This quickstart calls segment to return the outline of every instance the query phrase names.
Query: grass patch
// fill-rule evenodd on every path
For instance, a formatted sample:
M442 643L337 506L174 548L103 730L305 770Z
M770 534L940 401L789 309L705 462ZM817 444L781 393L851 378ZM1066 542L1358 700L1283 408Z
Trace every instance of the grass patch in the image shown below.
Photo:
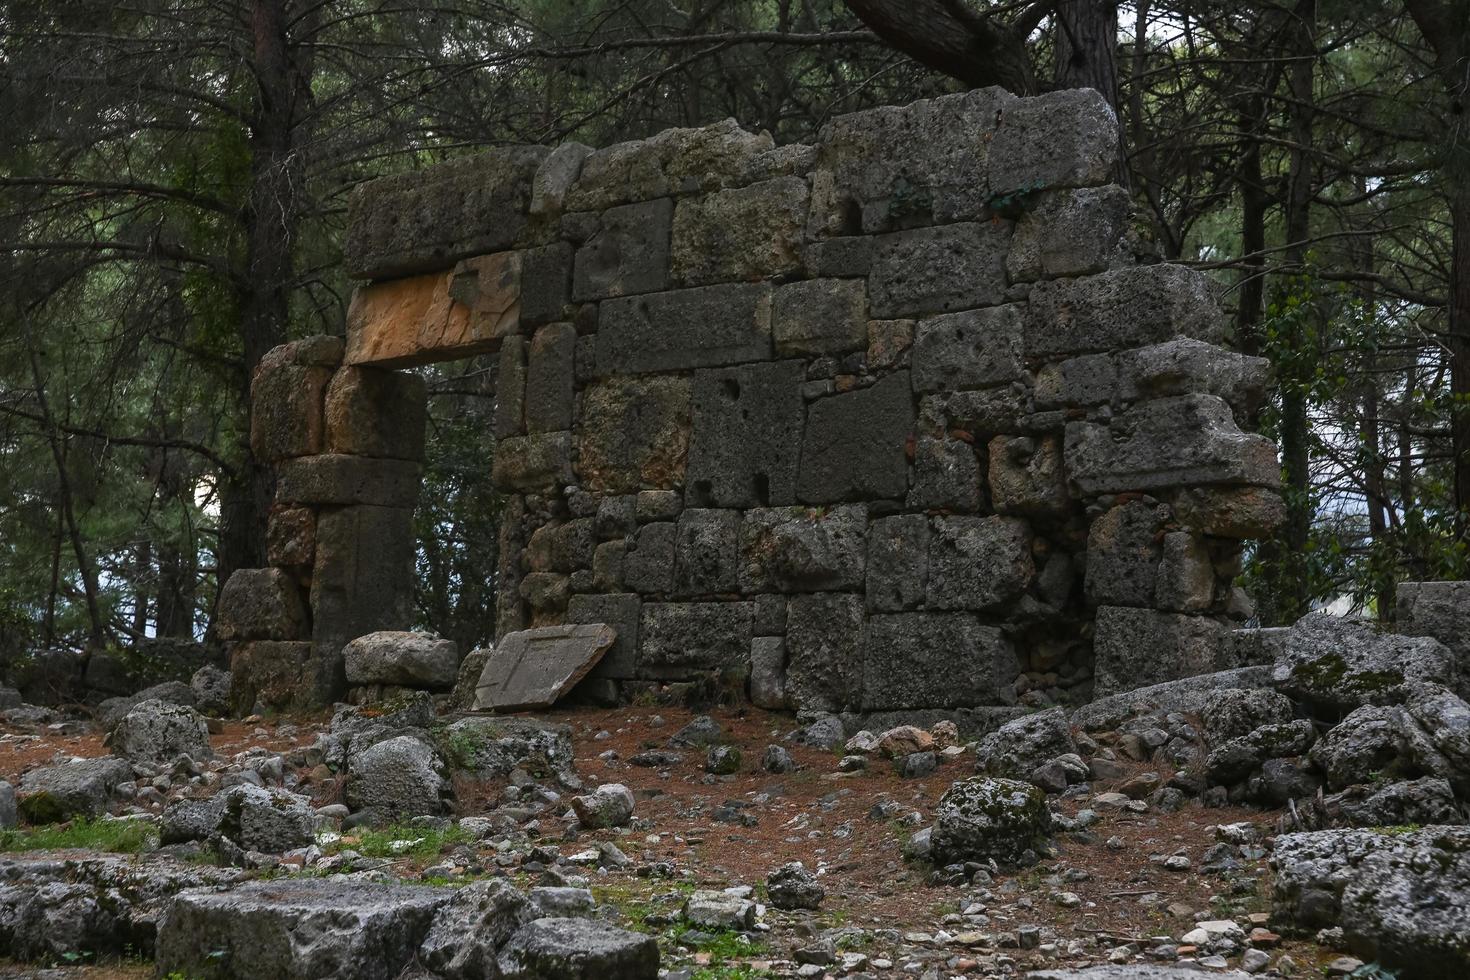
M0 851L11 852L51 849L86 849L117 853L138 853L155 848L158 844L158 832L150 822L135 820L91 820L79 818L68 823L14 830L0 831Z
M455 825L443 830L405 825L392 825L379 829L361 829L353 831L334 844L336 851L350 849L366 857L381 858L411 857L418 858L431 858L439 855L446 845L474 843L475 836Z
M763 943L750 940L740 933L729 931L716 932L683 925L673 929L673 940L680 945L710 954L712 965L721 965L727 960L748 958L761 955L767 950Z
M758 969L748 965L741 964L737 965L723 965L698 968L692 973L692 980L774 980L776 975L766 970Z

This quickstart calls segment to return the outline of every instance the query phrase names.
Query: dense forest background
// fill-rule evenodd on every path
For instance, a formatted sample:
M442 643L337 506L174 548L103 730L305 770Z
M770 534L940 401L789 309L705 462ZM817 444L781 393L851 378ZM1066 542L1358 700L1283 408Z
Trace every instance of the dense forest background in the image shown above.
M205 636L217 587L234 568L262 565L263 521L271 487L248 449L249 376L266 350L292 337L342 330L351 289L339 262L346 196L356 182L499 144L577 139L592 146L732 117L783 142L809 140L832 115L993 83L1021 93L1091 85L1116 104L1139 223L1163 259L1207 269L1218 279L1239 348L1272 359L1274 394L1256 424L1281 442L1290 518L1278 537L1255 546L1246 579L1263 623L1290 621L1314 603L1341 598L1388 619L1396 580L1470 575L1470 131L1470 4L1460 0L1166 0L982 3L966 0L451 0L0 0L0 463L0 654L40 647L125 645L141 636ZM467 646L492 635L497 499L489 485L494 373L473 362L431 372L430 464L419 513L420 621Z

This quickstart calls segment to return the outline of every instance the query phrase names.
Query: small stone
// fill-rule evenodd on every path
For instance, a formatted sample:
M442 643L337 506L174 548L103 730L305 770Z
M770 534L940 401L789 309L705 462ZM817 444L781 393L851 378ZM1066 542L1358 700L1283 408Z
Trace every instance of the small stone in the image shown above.
M708 751L705 763L705 771L717 775L729 775L739 772L742 761L742 755L738 748L731 746L715 746Z

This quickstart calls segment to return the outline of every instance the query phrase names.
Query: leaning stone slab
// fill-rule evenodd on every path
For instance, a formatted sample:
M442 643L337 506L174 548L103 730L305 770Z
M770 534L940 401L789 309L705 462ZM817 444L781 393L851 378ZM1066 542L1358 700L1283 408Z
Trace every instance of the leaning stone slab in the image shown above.
M392 980L412 961L437 909L453 898L453 890L355 881L288 879L247 883L230 891L192 890L179 895L160 923L156 956L159 973L250 980L267 977L292 980Z
M589 672L612 646L615 638L615 631L604 623L536 628L509 634L496 647L486 664L477 689L475 710L510 711L551 706Z

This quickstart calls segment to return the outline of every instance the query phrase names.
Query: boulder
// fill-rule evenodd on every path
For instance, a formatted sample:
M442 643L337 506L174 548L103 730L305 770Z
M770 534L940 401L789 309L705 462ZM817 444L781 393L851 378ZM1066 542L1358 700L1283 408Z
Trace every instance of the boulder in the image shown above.
M1434 685L1410 685L1406 690L1410 693L1399 715L1400 730L1414 765L1422 771L1447 779L1462 798L1470 797L1470 705L1454 694Z
M748 930L755 926L756 907L754 903L747 899L721 891L707 890L695 890L687 899L683 910L684 918L696 927L717 930Z
M110 745L115 754L132 761L159 764L170 762L183 754L197 760L212 757L208 727L203 717L193 708L151 698L137 704L118 723L110 735Z
M503 948L497 960L502 980L657 980L660 952L654 937L628 931L591 920L572 918L543 918L532 921L520 929Z
M817 910L826 894L815 874L805 869L801 862L790 862L771 873L766 882L767 892L770 903L776 908L786 910L808 909Z
M1005 865L1016 865L1022 862L1028 851L1039 853L1046 846L1051 820L1044 792L1028 783L1007 779L973 777L954 783L937 804L931 842L933 862L940 865L962 862L994 860Z
M369 811L384 817L402 817L443 814L446 810L446 801L452 794L452 787L445 776L443 762L427 742L412 735L399 735L376 743L360 751L354 747L348 758L346 801L354 811Z
M1461 824L1467 822L1447 780L1431 777L1391 783L1385 786L1352 786L1342 792L1325 798L1323 802L1327 811L1338 822L1355 827L1418 826Z
M205 889L182 892L169 908L159 926L156 955L159 975L209 976L226 980L259 980L265 976L282 980L392 980L412 961L437 911L454 896L452 890L352 880L286 879L246 883L228 891Z
M1199 715L1205 737L1211 745L1248 734L1263 725L1288 722L1292 717L1292 706L1290 700L1279 692L1262 689L1225 689L1218 691L1200 707Z
M452 641L427 633L391 631L379 631L357 638L343 648L344 666L348 683L354 685L381 685L438 690L453 689L458 677L460 662L457 645Z
M191 707L197 705L197 695L191 685L176 681L168 681L148 688L131 695L105 699L98 706L95 718L100 729L110 731L135 707L144 701L155 700Z
M1101 698L1077 708L1072 714L1071 723L1088 731L1101 731L1115 729L1125 720L1139 711L1157 710L1198 713L1226 690L1267 688L1271 686L1272 669L1267 666L1248 666L1164 682Z
M1292 627L1273 670L1272 679L1277 690L1327 716L1340 717L1361 706L1398 704L1405 699L1404 684L1419 680L1454 688L1458 673L1454 655L1445 645L1431 638L1407 637L1381 632L1366 623L1319 613L1305 616Z
M192 675L189 686L195 698L195 706L203 715L222 716L230 710L232 683L232 674L228 671L207 665L200 668Z
M555 778L565 783L574 770L573 752L570 726L519 717L494 717L472 716L458 720L436 733L435 740L440 752L453 767L481 779L506 779L517 768L538 778Z
M1078 753L1064 709L1057 707L1009 721L981 739L976 745L976 770L981 773L1029 780L1034 771L1058 756Z
M1354 784L1374 781L1387 771L1400 768L1400 712L1397 708L1365 705L1352 711L1320 739L1310 750L1310 759L1325 774L1329 787L1337 789Z
M497 974L496 959L498 951L533 914L525 896L505 879L488 879L475 882L453 893L453 897L436 911L427 934L419 948L419 960L443 980L475 980Z
M600 829L623 826L632 819L634 808L633 792L621 784L604 784L588 795L577 796L572 799L572 808L583 827L590 829Z
M19 811L31 824L56 822L78 816L93 818L106 811L117 784L133 779L133 768L121 758L100 758L74 760L60 765L40 768L23 774L19 788Z
M900 759L916 753L932 751L935 746L935 739L931 733L913 725L905 725L886 730L877 740L876 751L887 758Z
M179 800L169 805L162 814L160 828L161 842L166 844L190 841L210 841L217 835L225 838L243 850L274 854L309 845L313 842L314 813L309 798L278 789L267 789L246 782L226 788L208 800Z

